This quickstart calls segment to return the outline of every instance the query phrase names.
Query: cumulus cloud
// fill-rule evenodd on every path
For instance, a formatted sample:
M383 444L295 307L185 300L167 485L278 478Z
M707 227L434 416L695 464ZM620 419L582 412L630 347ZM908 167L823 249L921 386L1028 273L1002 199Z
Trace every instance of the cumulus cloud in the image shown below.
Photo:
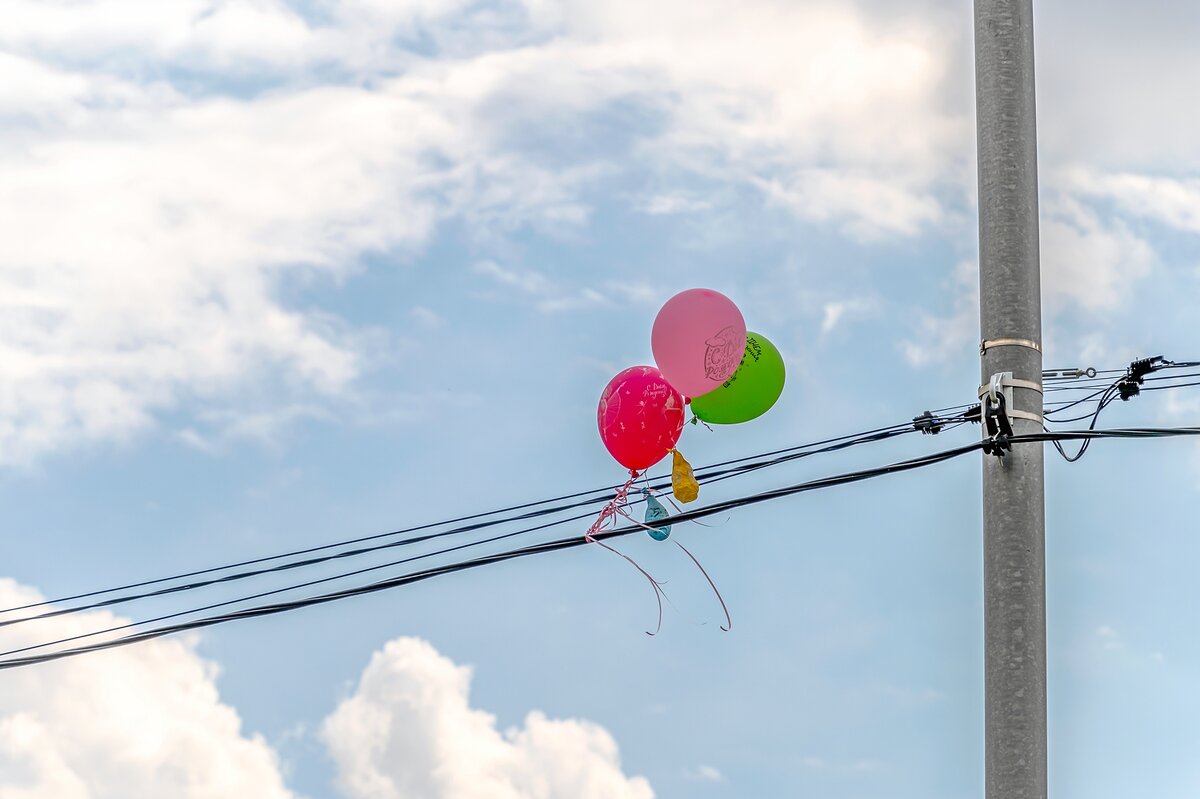
M258 736L243 733L237 711L220 701L215 683L216 667L195 654L194 639L176 638L5 673L0 683L0 797L7 799L99 799L160 796L199 799L250 796L266 799L292 799L293 794L286 788L275 752ZM110 613L92 613L85 616L69 616L3 630L5 649L85 632L117 621ZM0 578L0 608L41 600L36 592Z
M453 663L424 641L400 637L375 654L354 691L326 720L322 732L338 769L340 787L350 799L401 799L409 796L436 799L648 799L654 794L644 777L626 777L621 768L616 743L604 729L585 721L549 719L537 711L528 714L522 727L499 731L494 717L469 705L470 669Z
M683 774L686 779L703 782L716 783L724 782L724 777L718 769L709 765L701 765L694 769L686 769Z
M266 395L278 406L318 406L345 394L370 365L354 325L283 299L290 284L348 280L369 253L416 254L446 219L459 219L482 243L528 226L553 237L588 223L593 195L617 174L635 179L631 207L655 214L702 211L710 199L696 187L717 183L757 192L762 202L860 238L910 236L944 217L940 189L961 182L971 122L952 98L954 31L933 20L829 4L752 0L733 13L721 0L658 3L509 0L483 5L456 0L338 0L301 7L278 0L191 0L147 5L133 0L0 0L0 147L0 464L29 461L49 451L152 429L167 411ZM566 286L531 299L526 285L523 299L550 313L602 305L616 288ZM615 109L635 109L634 122L613 128L591 124Z
M1058 306L1073 304L1091 310L1111 308L1119 304L1135 281L1150 272L1154 259L1153 249L1118 219L1106 225L1097 213L1071 197L1064 195L1044 206L1041 226L1042 240L1041 262L1043 291L1052 312Z
M6 55L20 69L0 93L0 109L18 120L0 139L13 145L0 166L0 465L24 461L54 448L123 436L153 424L156 413L188 400L229 397L250 384L275 382L291 397L337 396L363 370L357 332L317 311L288 307L278 298L284 281L348 275L361 254L420 245L440 217L470 211L482 224L519 224L525 209L556 204L558 179L513 157L496 157L468 131L473 88L445 87L446 76L397 78L371 88L342 85L308 87L257 98L189 98L169 87L136 85L110 75L70 72L27 57ZM25 91L14 85L26 78L48 89Z
M1200 233L1200 179L1184 177L1154 176L1126 172L1106 173L1078 168L1066 171L1065 182L1078 194L1113 201L1127 214L1153 220L1182 232Z
M260 736L244 733L236 710L221 701L216 685L217 665L197 655L195 636L169 638L5 672L0 684L0 799L121 799L153 796L204 799L250 796L260 799L294 799L275 751ZM654 794L645 778L624 775L615 741L604 728L585 721L549 719L537 710L530 713L521 727L500 731L493 716L469 706L470 668L458 666L420 639L402 638L390 642L370 660L354 692L325 719L322 736L337 766L341 795L355 799L651 799ZM89 612L3 628L0 638L5 651L128 622L107 612ZM37 592L0 577L0 608L42 601Z
M617 302L628 302L642 304L652 304L661 300L664 293L641 281L607 281L595 286L581 286L552 280L543 273L531 270L504 267L492 261L481 261L471 267L474 273L501 287L513 291L540 311L546 313L557 313L589 308L610 306Z
M1095 0L1082 15L1080 5L1066 2L1039 9L1037 67L1039 92L1038 129L1043 158L1055 164L1077 164L1114 173L1123 171L1150 174L1194 174L1200 167L1200 154L1194 144L1200 136L1200 110L1192 103L1178 103L1200 80L1200 63L1193 57L1199 21L1193 7L1171 2L1153 2L1134 5L1113 0Z
M953 309L948 315L922 314L912 337L903 340L900 345L901 352L909 363L918 367L940 363L978 343L979 320L978 265L972 262L960 262L953 273Z
M844 321L854 317L862 316L876 312L880 306L877 299L873 297L855 297L847 299L827 302L822 307L821 334L826 335L831 333Z
M1112 309L1125 301L1136 282L1151 273L1156 257L1152 247L1119 218L1105 217L1070 192L1055 193L1042 206L1040 259L1046 339L1053 338L1055 352L1078 352L1086 360L1103 360L1104 348L1088 335L1074 337L1063 327L1048 322L1068 311L1094 312ZM921 314L914 334L900 343L906 360L916 367L939 363L965 350L978 340L978 263L962 261L955 271L953 308L948 314ZM840 319L839 308L826 309L826 321Z

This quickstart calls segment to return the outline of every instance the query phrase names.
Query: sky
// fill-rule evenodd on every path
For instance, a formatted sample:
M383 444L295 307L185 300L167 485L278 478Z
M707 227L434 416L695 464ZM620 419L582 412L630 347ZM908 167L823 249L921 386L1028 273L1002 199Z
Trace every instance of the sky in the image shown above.
M741 0L606 0L0 0L0 607L350 538L616 482L623 474L598 441L593 409L611 375L650 360L650 325L662 301L691 286L719 289L785 354L789 384L772 413L743 426L686 429L680 447L695 465L906 421L926 409L972 402L979 379L971 4ZM755 506L675 531L711 573L734 617L728 634L709 587L678 551L636 535L623 547L666 583L672 603L655 638L653 595L634 569L595 547L547 555L346 601L0 675L0 799L143 797L678 799L785 797L954 799L982 793L982 580L979 466L968 457L912 473ZM1200 110L1188 100L1200 80L1200 6L1067 0L1035 8L1046 367L1120 367L1145 354L1200 361L1194 302L1200 283ZM1200 448L1176 441L1099 442L1075 465L1046 453L1050 788L1056 797L1193 797L1200 793L1200 644L1193 630ZM702 503L947 448L978 435L970 427L810 459L701 491ZM5 650L179 607L149 602L0 630ZM1200 393L1151 393L1106 411L1109 426L1196 424Z

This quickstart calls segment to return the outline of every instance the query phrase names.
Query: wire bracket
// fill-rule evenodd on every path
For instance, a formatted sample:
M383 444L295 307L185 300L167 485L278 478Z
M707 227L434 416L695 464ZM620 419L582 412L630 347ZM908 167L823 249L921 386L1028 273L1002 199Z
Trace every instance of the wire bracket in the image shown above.
M928 410L912 419L914 429L918 430L926 435L936 435L944 429L945 422L934 415L931 411Z
M1010 439L1013 433L1007 410L1007 403L1003 392L995 392L988 395L983 401L985 431L988 437L984 444L983 452L1003 458L1005 450L1011 450ZM997 381L993 376L993 385Z
M1127 401L1140 393L1140 388L1143 384L1145 376L1155 371L1162 366L1167 364L1163 356L1153 356L1133 361L1130 365L1126 374L1117 384L1119 395L1122 401Z

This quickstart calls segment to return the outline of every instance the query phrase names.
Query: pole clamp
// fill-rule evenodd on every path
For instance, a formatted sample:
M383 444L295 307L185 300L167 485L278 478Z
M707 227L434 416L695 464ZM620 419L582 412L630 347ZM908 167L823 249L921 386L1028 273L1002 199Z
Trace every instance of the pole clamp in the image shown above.
M1040 344L1034 340L1022 338L997 338L995 339L985 339L981 341L980 348L980 356L986 354L987 350L998 347L1009 346L1016 346L1023 347L1034 350L1041 354L1042 349Z
M1014 378L1006 376L1012 373L1000 373L993 376L993 380L1000 376L997 388L1021 388L1034 391L1043 395L1043 387L1037 382ZM992 397L993 393L990 382L989 385L979 387L977 397L981 398L986 394Z

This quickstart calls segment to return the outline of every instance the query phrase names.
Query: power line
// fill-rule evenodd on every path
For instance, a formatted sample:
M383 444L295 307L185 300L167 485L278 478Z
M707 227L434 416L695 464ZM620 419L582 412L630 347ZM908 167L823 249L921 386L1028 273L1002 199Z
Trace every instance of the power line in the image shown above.
M0 627L40 620L198 589L207 587L422 543L452 535L478 531L500 525L547 516L608 501L611 495L602 495L585 500L463 526L428 534L206 579L92 602L14 619L0 621ZM912 422L806 444L721 462L698 470L697 481L707 485L808 456L822 454L915 432ZM405 531L359 538L204 570L76 595L63 599L42 601L0 611L9 612L60 604L64 602L158 584L192 576L212 574L246 565L254 565L295 555L327 550L363 541L372 541L401 534ZM356 570L203 608L209 609L360 574L366 572L498 541L590 517L590 512L555 521L370 568ZM458 519L408 528L409 531L430 529L467 518L478 518L557 501L551 499ZM659 483L650 485L655 491L667 488L671 484L658 477ZM938 419L945 424L962 424L962 420ZM580 496L594 492L579 492L556 499ZM719 468L737 463L734 468Z
M544 517L607 501L610 496L595 489L407 528L403 530L362 537L201 570L4 609L0 613L58 605L65 602L175 581L288 558L435 528L467 520L499 517L424 535L334 553L111 598L15 619L0 620L0 627L44 619L168 595L369 554L524 520ZM716 463L697 470L698 481L709 484L812 455L825 453L916 432L918 421L935 424L931 432L948 430L979 419L963 409L979 408L975 405L959 405L928 412L930 418L915 418L912 423L902 423ZM377 566L359 569L207 606L202 611L285 592L493 542L587 518L590 512L508 533ZM1090 418L1093 429L1101 411L1114 399L1109 393L1129 374L1131 369L1102 371L1123 373L1124 377L1082 399L1044 410L1046 418L1104 394L1094 413L1068 419L1053 420L1062 423ZM503 514L590 495L594 495L581 501L531 511L503 518ZM1085 440L1076 456L1068 456L1058 441L1053 443L1067 461L1078 460L1091 442ZM650 487L657 491L667 487L664 477L648 478ZM158 621L188 614L184 612L151 620ZM1177 386L1155 386L1146 390L1170 389ZM1168 362L1156 368L1170 368L1178 365Z
M586 545L588 540L580 536L572 536L421 570L360 586L293 600L234 611L139 632L111 640L38 655L0 660L0 669L16 668L136 643L180 632L208 627L239 620L281 613L410 584L443 575L533 555L563 550ZM923 456L882 466L826 477L705 506L648 525L654 527L694 520L752 505L810 491L858 482L885 475L918 469L953 459L985 448L989 442L985 440ZM1013 436L1008 441L1012 444L1055 442L1074 440L1089 441L1102 438L1137 439L1200 435L1200 427L1140 428L1046 432ZM600 541L644 531L639 524L595 534ZM149 621L98 632L102 634L155 622ZM65 640L31 648L41 648L70 641Z
M467 526L414 540L416 543L440 536L472 531L499 524L538 517L574 508L606 502L618 485L612 485L445 520L418 525L393 531L348 539L327 544L190 571L57 598L0 609L1 614L87 598L230 570L367 542L504 514L586 496L590 498L573 504L511 517L502 520ZM905 423L854 434L846 435L721 462L697 469L697 478L724 475L733 470L719 472L715 469L761 458L895 430L911 429L911 424ZM651 478L657 491L669 486L669 474ZM8 622L0 622L1 627Z
M112 640L24 658L13 658L9 655L157 622L168 617L130 624L1 653L0 669L34 664L133 643L170 634L240 619L274 614L417 582L432 577L526 556L571 548L589 543L583 536L573 536L424 570L362 586L255 608L250 608L196 620L169 625ZM975 442L969 445L879 467L828 477L722 502L685 512L659 522L652 522L647 526L659 526L696 520L742 507L808 491L842 485L931 465L981 449L985 442ZM604 540L644 531L644 527L633 525L594 534L593 539ZM172 615L184 615L208 609L203 608Z

